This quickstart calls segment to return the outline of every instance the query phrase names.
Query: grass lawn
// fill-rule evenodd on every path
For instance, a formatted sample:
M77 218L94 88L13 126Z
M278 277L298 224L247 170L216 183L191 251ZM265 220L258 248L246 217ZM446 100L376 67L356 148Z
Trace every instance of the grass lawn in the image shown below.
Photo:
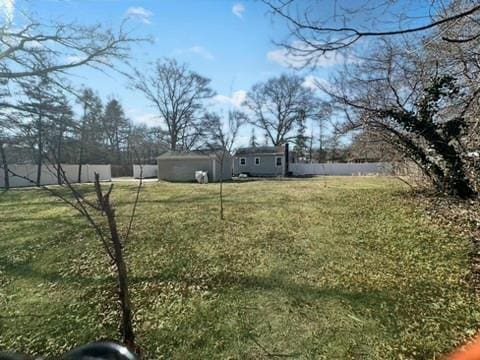
M218 220L218 184L199 185L193 184L148 183L142 193L133 235L127 247L137 337L146 359L258 359L281 355L305 359L435 359L476 332L480 317L475 297L467 282L469 271L468 240L430 222L402 183L390 178L329 177L291 181L262 181L225 184L225 221ZM22 351L52 358L76 345L99 339L118 339L112 277L100 245L81 217L57 200L38 190L14 190L0 194L0 350ZM113 195L120 223L125 225L134 197L135 185L117 184Z

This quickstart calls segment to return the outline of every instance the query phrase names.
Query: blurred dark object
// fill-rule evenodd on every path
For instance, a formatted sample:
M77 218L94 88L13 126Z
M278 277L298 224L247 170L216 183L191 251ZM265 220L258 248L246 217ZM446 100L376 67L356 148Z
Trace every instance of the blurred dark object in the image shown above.
M1 352L0 355L0 360L29 360L30 358L26 356L19 354L12 353L6 352Z
M73 350L65 355L62 359L65 360L138 360L137 356L130 351L125 347L114 343L106 342L99 342L95 343L88 344Z
M108 342L97 342L95 343L88 344L72 350L61 358L63 360L138 360L138 357L122 345ZM0 353L0 360L25 360L32 359L24 355L11 353Z

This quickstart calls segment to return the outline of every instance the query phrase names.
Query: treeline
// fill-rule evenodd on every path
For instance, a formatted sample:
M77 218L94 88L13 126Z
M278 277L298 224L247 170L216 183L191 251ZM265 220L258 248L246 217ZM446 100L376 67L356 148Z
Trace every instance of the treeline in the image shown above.
M166 146L162 139L162 132L159 128L135 124L127 117L119 99L112 97L103 100L92 88L84 88L72 95L72 91L65 91L51 82L48 78L35 77L21 82L15 93L16 102L13 110L3 114L3 131L0 138L3 159L8 163L32 163L40 165L46 162L85 164L90 163L123 165L138 162L154 162L156 156L164 150Z

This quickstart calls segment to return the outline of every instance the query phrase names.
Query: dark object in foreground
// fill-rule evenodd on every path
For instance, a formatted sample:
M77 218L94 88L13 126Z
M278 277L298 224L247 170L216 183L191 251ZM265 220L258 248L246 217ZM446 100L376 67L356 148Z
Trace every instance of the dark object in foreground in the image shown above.
M75 349L65 355L60 359L67 360L136 360L139 358L124 346L109 342L98 342L85 345ZM6 353L0 353L0 360L28 360L30 358L20 354Z

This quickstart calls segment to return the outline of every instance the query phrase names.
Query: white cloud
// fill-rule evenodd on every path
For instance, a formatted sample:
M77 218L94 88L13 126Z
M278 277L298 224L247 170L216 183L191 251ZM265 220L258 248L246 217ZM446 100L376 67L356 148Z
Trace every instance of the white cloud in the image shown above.
M353 55L346 55L340 52L336 51L329 52L325 54L313 54L311 58L311 62L308 64L309 54L302 55L301 51L309 49L303 44L298 42L291 45L300 50L300 52L290 51L284 48L275 49L267 52L267 59L280 65L286 67L300 68L306 65L315 65L317 67L329 67L345 63L359 62Z
M331 84L326 80L313 75L306 75L304 79L303 86L312 90L317 90L320 88L318 87L323 87L327 88Z
M0 0L0 15L3 19L6 24L11 24L13 21L14 12L15 8L15 0Z
M210 52L205 48L202 46L196 45L186 49L177 49L174 53L181 54L193 54L198 55L208 60L213 60L214 58L213 54Z
M131 7L127 9L125 16L126 17L138 20L146 24L151 24L151 20L150 20L154 13L142 7Z
M145 112L144 111L137 108L127 108L125 111L127 116L132 120L134 124L143 124L149 126L159 126L160 124L159 118L157 114L153 113Z
M236 107L240 107L246 98L247 94L248 93L244 90L236 90L231 96L223 95L217 95L213 97L213 101L219 104L232 106Z
M316 76L312 75L307 75L304 79L304 81L302 85L306 88L313 90L316 90L317 88L316 82L318 78Z
M203 47L201 46L194 46L190 48L189 51L195 54L197 54L205 58L206 59L210 60L214 59L214 56L207 50Z
M28 42L26 45L27 48L35 49L39 49L44 47L44 44L41 42L34 40L35 41Z
M233 5L232 9L232 13L236 16L241 19L243 19L243 14L245 11L245 6L241 3L237 3Z
M65 56L67 57L65 59L67 63L76 63L81 61L84 59L80 56L76 55Z

